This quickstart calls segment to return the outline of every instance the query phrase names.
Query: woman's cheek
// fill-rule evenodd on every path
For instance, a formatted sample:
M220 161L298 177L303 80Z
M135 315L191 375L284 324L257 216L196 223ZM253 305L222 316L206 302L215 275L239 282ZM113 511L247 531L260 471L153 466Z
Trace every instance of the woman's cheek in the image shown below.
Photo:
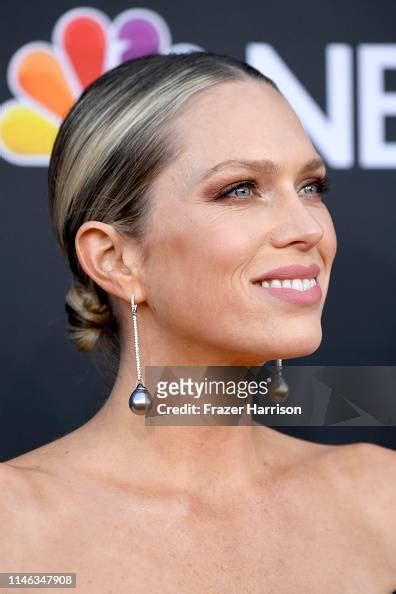
M202 231L199 232L197 226L190 236L191 242L191 250L200 260L204 259L208 266L214 265L212 264L236 267L243 263L257 252L260 242L259 238L263 233L255 229L252 225L248 225L237 219L233 220L226 216L221 220L217 220L215 224L210 225L207 221L202 227Z

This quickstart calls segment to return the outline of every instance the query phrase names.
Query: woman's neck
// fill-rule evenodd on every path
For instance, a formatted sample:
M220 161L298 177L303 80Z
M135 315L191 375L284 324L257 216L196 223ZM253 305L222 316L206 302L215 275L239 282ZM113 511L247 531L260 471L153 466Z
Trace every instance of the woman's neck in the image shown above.
M176 492L185 492L206 498L212 493L230 495L249 488L258 481L262 481L289 463L292 450L290 443L292 439L268 427L256 424L232 426L218 425L203 426L147 425L144 417L131 412L128 405L129 396L136 383L136 379L129 367L121 366L110 396L100 411L78 431L82 454L80 469L109 483L121 484L135 488L146 488L152 493L170 489Z

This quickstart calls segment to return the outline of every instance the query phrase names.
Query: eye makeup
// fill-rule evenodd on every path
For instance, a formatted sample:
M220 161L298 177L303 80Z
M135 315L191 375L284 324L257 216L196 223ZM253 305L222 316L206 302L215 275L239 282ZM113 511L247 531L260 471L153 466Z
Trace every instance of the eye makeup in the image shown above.
M243 188L250 188L250 190L257 190L259 186L255 179L246 179L237 182L218 191L214 191L214 201L221 200L239 200L250 199L252 195L243 195L239 197L234 197L230 196L231 193ZM321 177L314 179L302 186L301 190L308 187L316 187L317 191L310 193L313 195L318 195L322 196L330 190L329 176L325 175ZM307 196L310 196L308 192Z

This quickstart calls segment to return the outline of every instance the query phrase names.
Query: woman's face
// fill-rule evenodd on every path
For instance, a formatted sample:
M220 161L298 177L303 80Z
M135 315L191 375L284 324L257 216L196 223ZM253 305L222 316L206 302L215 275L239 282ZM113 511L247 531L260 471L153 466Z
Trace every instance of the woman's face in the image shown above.
M189 360L200 361L205 351L204 364L255 364L277 358L290 358L309 354L317 349L321 341L321 315L328 288L331 268L336 251L336 236L328 209L321 199L319 182L325 176L325 168L295 114L285 100L269 85L253 81L234 81L219 84L194 96L174 123L178 137L183 142L183 152L157 178L153 187L153 204L145 242L147 247L143 280L145 297L158 332L166 333L166 343L175 360L183 360L188 346ZM316 278L319 286L306 292L292 287L276 288L283 279L304 279L301 271L270 274L270 278L279 280L273 288L254 283L276 268L296 265L309 266L315 264L320 272L308 271L308 278ZM219 197L229 189L228 196ZM238 190L230 187L239 184Z

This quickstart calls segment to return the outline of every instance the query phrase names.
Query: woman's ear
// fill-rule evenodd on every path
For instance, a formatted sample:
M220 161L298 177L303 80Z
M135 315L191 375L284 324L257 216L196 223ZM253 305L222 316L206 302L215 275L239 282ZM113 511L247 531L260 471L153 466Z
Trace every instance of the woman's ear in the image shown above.
M88 276L105 291L126 301L130 302L130 296L133 292L137 301L143 301L145 297L141 281L142 252L142 246L136 238L130 237L126 238L119 233L112 225L97 221L87 221L80 226L75 238L75 250L81 266Z

